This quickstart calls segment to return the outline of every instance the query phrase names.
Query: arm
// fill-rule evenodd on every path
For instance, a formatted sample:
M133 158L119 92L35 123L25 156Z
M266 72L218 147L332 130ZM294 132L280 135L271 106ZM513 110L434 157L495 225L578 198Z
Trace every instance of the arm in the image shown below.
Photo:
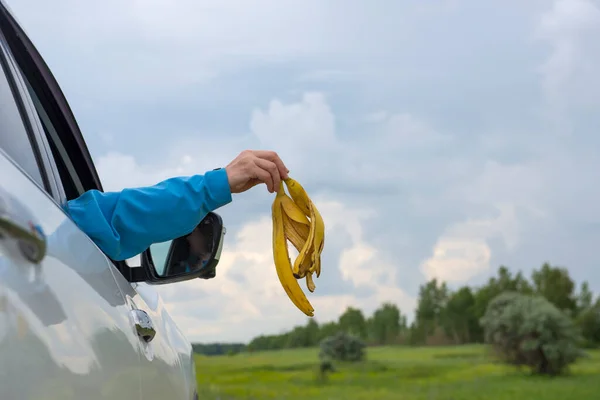
M72 219L98 246L106 254L114 260L125 260L143 252L152 244L167 241L190 233L208 213L232 201L226 169L218 169L205 174L186 177L171 178L149 187L126 189L120 192L109 192L105 193L95 190L90 190L79 197L68 202L66 208Z

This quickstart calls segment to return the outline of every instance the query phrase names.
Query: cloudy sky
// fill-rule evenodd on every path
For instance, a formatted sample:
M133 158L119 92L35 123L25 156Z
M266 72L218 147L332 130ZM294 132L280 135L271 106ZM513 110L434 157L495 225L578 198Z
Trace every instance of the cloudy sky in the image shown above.
M412 316L418 285L435 276L453 286L483 282L501 263L528 273L545 261L569 267L577 281L588 280L600 292L600 268L596 250L600 241L600 136L600 40L600 3L595 0L509 0L492 2L451 0L260 0L105 0L101 2L74 0L7 0L12 9L56 75L78 119L107 190L152 184L170 176L200 173L224 165L245 148L276 150L319 207L327 227L322 274L311 297L318 321L332 320L350 304L370 313L383 301L393 301ZM258 333L275 333L305 322L305 316L288 300L277 279L272 260L270 209L273 196L259 186L218 211L229 228L217 279L181 283L159 288L175 320L192 341L247 340Z

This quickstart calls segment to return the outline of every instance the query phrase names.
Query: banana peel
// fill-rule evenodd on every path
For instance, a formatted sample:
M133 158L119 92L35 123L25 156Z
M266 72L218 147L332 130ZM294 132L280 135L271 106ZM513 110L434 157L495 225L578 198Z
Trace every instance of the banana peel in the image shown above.
M299 285L298 280L305 279L307 289L312 293L316 288L313 278L314 273L318 279L321 272L321 256L324 246L324 222L318 210L302 186L292 178L286 178L280 186L272 205L273 243L273 256L276 269L279 280L291 301L303 312L308 316L314 316L314 309ZM288 241L297 249L298 255L292 264L288 249ZM289 195L285 192L284 185L289 190Z

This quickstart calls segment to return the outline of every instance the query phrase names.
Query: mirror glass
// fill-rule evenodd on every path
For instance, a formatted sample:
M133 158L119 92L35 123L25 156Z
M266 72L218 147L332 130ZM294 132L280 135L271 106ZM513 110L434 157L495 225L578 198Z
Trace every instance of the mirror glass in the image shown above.
M191 233L171 241L154 244L150 247L151 256L157 275L161 278L168 278L202 272L199 277L213 277L221 250L224 231L221 218L216 213L209 213Z
M168 242L156 243L151 245L150 250L156 271L159 276L163 276L169 251L172 241L166 241Z

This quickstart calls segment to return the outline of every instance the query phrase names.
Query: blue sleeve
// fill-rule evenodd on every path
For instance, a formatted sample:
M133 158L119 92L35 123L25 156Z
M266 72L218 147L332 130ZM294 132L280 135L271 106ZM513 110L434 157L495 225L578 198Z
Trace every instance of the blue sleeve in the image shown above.
M91 190L67 203L67 212L78 226L92 239L101 250L113 260L125 260L143 252L152 244L168 241L190 233L209 212L229 203L232 199L226 171L221 168L202 175L171 178L149 187L126 189L120 192L103 192Z

